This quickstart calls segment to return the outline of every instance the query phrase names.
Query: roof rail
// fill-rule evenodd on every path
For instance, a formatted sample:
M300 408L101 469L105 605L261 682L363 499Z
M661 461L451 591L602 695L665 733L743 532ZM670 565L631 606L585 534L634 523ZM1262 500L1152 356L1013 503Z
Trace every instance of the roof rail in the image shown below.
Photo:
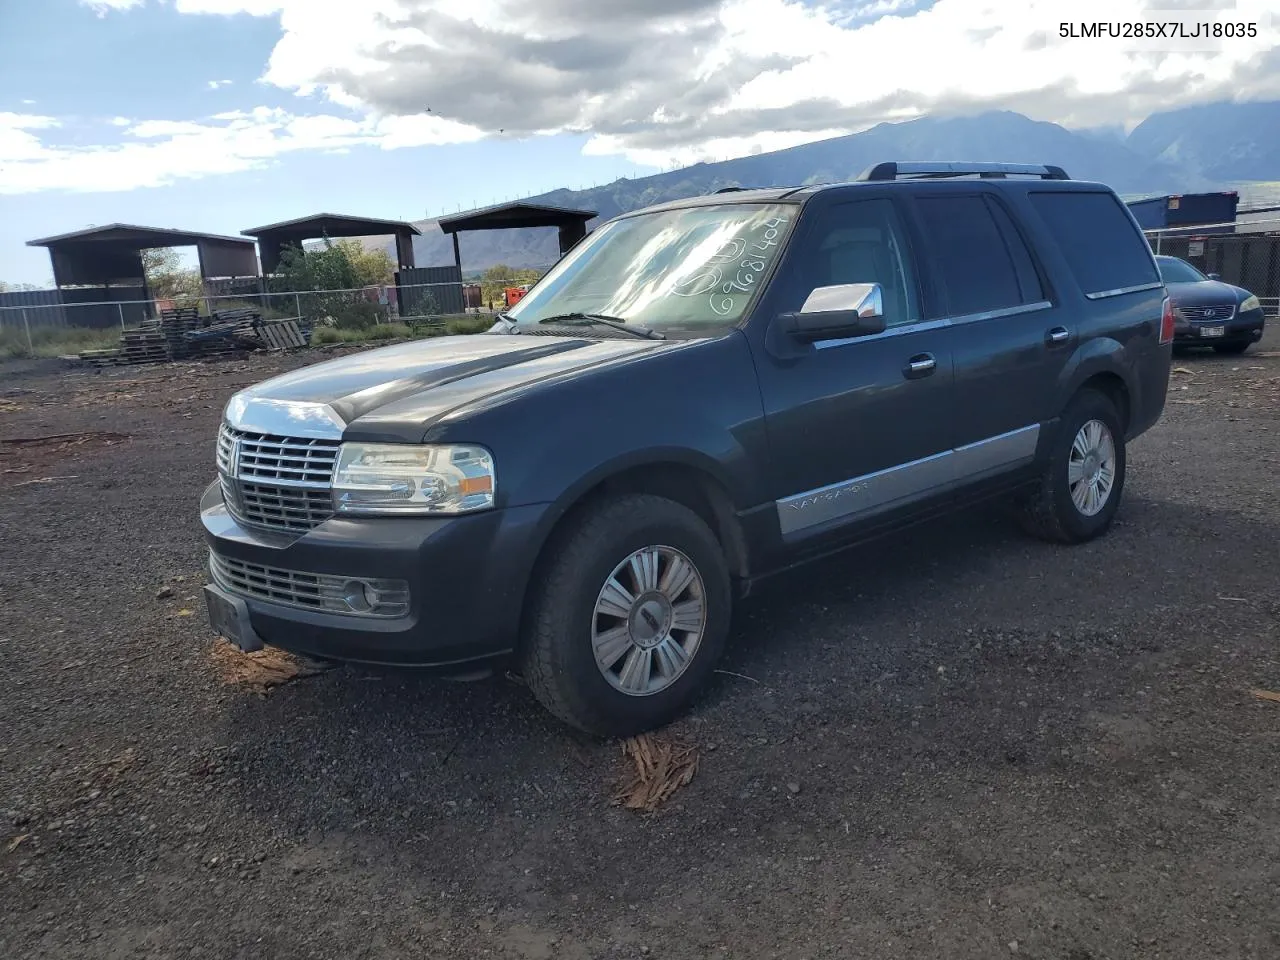
M747 188L740 186L726 186L713 191L714 194L743 191L749 188Z
M866 169L857 177L856 181L890 181L900 179L917 179L946 178L975 175L984 178L1002 179L1009 175L1036 176L1043 179L1066 180L1071 179L1061 167L1050 165L1010 163L956 162L882 162Z

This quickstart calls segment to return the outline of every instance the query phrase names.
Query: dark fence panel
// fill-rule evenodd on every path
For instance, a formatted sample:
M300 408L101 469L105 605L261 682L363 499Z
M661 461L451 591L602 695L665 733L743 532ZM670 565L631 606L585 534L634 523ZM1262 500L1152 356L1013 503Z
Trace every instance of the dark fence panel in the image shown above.
M264 278L250 277L218 278L203 281L206 295L213 297L232 296L255 297L265 292Z
M151 315L151 304L125 301L140 301L148 295L144 286L114 286L110 287L81 287L34 291L19 291L0 293L0 307L24 307L28 327L75 327L93 329L120 328L123 320L125 326L134 326ZM13 327L23 324L23 310L0 309L0 326Z
M0 328L22 328L24 323L24 307L27 326L66 326L66 319L59 290L13 291L0 293Z
M1280 237L1236 235L1235 236L1194 239L1162 237L1159 242L1159 253L1187 260L1205 273L1218 273L1224 282L1242 287L1262 298L1280 298ZM1156 243L1152 237L1151 242L1154 250Z
M465 312L463 291L460 271L457 266L443 266L400 270L396 275L398 311L402 317L427 314L459 314Z
M102 329L121 326L122 317L125 326L136 326L143 320L152 317L153 311L151 302L126 302L144 300L147 296L146 288L141 286L107 288L97 287L80 287L61 290L68 325L81 328Z

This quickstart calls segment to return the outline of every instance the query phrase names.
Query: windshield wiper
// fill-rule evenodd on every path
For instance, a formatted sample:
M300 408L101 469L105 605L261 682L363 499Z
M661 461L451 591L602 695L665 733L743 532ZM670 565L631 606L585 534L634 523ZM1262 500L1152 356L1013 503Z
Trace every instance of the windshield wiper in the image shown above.
M634 324L629 324L618 318L597 314L577 312L549 316L537 322L541 324L557 323L567 325L604 325L645 339L666 339L665 335L655 330Z

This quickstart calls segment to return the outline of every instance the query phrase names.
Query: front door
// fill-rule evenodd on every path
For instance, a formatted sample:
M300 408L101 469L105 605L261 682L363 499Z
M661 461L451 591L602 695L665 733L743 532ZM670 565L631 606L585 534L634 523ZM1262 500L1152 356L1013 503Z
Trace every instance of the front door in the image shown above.
M894 200L874 194L868 198L814 209L806 218L760 308L763 314L752 338L772 457L769 476L782 539L791 543L826 534L838 534L859 522L920 500L945 488L953 428L951 408L954 385L948 325L922 321L920 291L911 243ZM876 282L882 286L886 331L875 335L800 345L781 343L772 317L799 309L813 289L827 285Z

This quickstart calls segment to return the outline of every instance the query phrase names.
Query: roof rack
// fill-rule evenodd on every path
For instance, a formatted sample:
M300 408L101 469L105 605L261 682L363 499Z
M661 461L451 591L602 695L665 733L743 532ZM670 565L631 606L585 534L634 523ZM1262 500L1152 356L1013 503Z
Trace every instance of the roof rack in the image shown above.
M740 186L726 186L713 191L713 194L718 194L730 192L737 192L746 190L747 188Z
M857 181L890 181L900 179L922 179L947 178L976 175L982 178L1002 179L1010 175L1035 176L1042 179L1069 180L1069 176L1061 167L1050 165L1011 163L953 162L882 162L867 169L857 177Z

